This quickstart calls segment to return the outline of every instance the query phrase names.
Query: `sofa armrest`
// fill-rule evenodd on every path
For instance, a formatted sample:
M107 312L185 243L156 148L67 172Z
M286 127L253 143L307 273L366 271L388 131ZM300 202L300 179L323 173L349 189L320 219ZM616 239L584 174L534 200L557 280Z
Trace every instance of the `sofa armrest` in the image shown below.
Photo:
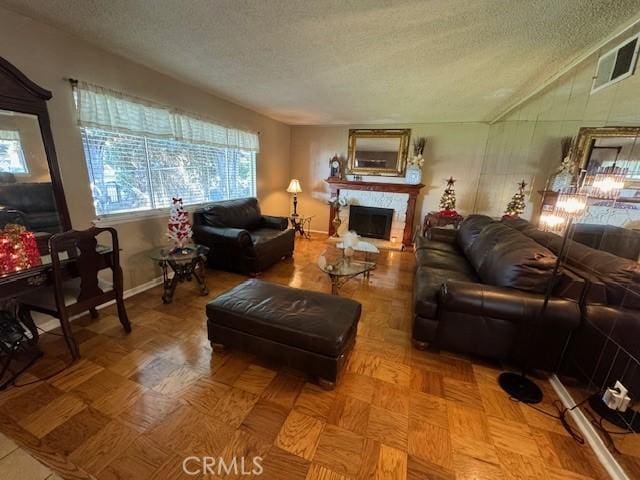
M427 230L427 239L431 240L449 243L455 243L457 238L457 230L452 228L432 227Z
M220 227L215 227L207 225L194 225L193 228L194 240L198 243L208 246L214 246L218 244L248 246L252 245L252 240L249 232L243 229Z
M565 328L573 329L578 326L580 319L580 310L577 302L570 300L552 297L549 301L543 316L537 319L544 303L544 295L524 292L518 290L479 283L449 280L443 284L439 293L439 307L447 311L462 313L483 317L496 318L516 323L535 321L546 324L560 324Z
M275 229L283 231L287 229L289 224L289 221L287 217L275 216L263 215L261 218L261 227Z

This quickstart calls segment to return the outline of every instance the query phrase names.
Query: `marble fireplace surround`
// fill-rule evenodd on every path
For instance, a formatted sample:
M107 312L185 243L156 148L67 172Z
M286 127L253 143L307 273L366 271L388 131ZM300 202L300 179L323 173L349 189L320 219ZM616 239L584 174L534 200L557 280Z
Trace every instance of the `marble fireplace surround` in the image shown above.
M329 178L326 181L330 188L332 198L338 196L347 199L349 204L394 209L394 216L391 231L391 236L401 237L403 247L411 247L417 195L424 186L423 184L413 185L406 184L363 181L356 181L333 179ZM332 236L334 232L332 221L335 215L335 210L331 207L328 233ZM348 208L343 208L340 217L344 222L348 222Z

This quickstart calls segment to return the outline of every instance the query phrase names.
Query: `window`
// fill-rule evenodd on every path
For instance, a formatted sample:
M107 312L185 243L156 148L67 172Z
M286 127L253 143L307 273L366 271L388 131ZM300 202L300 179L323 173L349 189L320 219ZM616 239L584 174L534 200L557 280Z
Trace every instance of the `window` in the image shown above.
M20 137L17 131L0 130L0 172L7 172L21 174L27 174L28 172L27 166L22 148Z
M130 99L98 87L81 84L76 92L84 150L89 172L96 214L103 215L150 210L169 207L173 197L181 197L187 205L256 195L256 154L258 150L257 134L232 129L153 105L147 105L136 99Z

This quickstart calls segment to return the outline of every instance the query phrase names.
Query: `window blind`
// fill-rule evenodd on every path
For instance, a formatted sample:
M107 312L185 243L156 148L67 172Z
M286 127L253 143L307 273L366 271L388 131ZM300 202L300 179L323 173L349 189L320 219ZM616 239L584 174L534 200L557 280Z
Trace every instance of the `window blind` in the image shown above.
M28 169L22 148L19 132L12 130L0 130L0 172L6 172L22 174L28 173Z
M18 131L8 130L0 130L0 140L11 141L20 141L20 136Z
M83 144L91 181L91 188L97 215L117 214L164 208L171 205L173 197L182 197L184 204L195 204L256 195L256 154L260 147L257 134L226 127L120 95L98 87L87 87L81 83L76 92L77 106Z

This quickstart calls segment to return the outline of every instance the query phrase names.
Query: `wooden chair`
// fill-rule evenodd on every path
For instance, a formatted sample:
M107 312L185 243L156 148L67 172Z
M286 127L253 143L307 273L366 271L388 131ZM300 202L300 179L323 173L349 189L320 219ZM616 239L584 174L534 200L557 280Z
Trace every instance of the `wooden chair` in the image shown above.
M114 228L103 228L93 227L83 231L72 230L53 235L49 240L49 249L51 256L54 285L52 289L40 290L19 298L21 308L29 314L32 310L60 319L62 330L73 359L80 358L79 350L73 335L69 321L72 316L89 311L93 319L98 317L96 307L115 300L119 319L125 331L129 333L131 328L123 300L123 275L119 260L119 247L117 233ZM99 287L98 272L107 268L112 271L113 280L112 289L105 291ZM105 232L111 235L112 248L106 251L97 251L97 236ZM69 260L60 258L61 253L66 253L69 259L73 259L77 276L70 277L65 272L69 269L62 269L60 264Z

